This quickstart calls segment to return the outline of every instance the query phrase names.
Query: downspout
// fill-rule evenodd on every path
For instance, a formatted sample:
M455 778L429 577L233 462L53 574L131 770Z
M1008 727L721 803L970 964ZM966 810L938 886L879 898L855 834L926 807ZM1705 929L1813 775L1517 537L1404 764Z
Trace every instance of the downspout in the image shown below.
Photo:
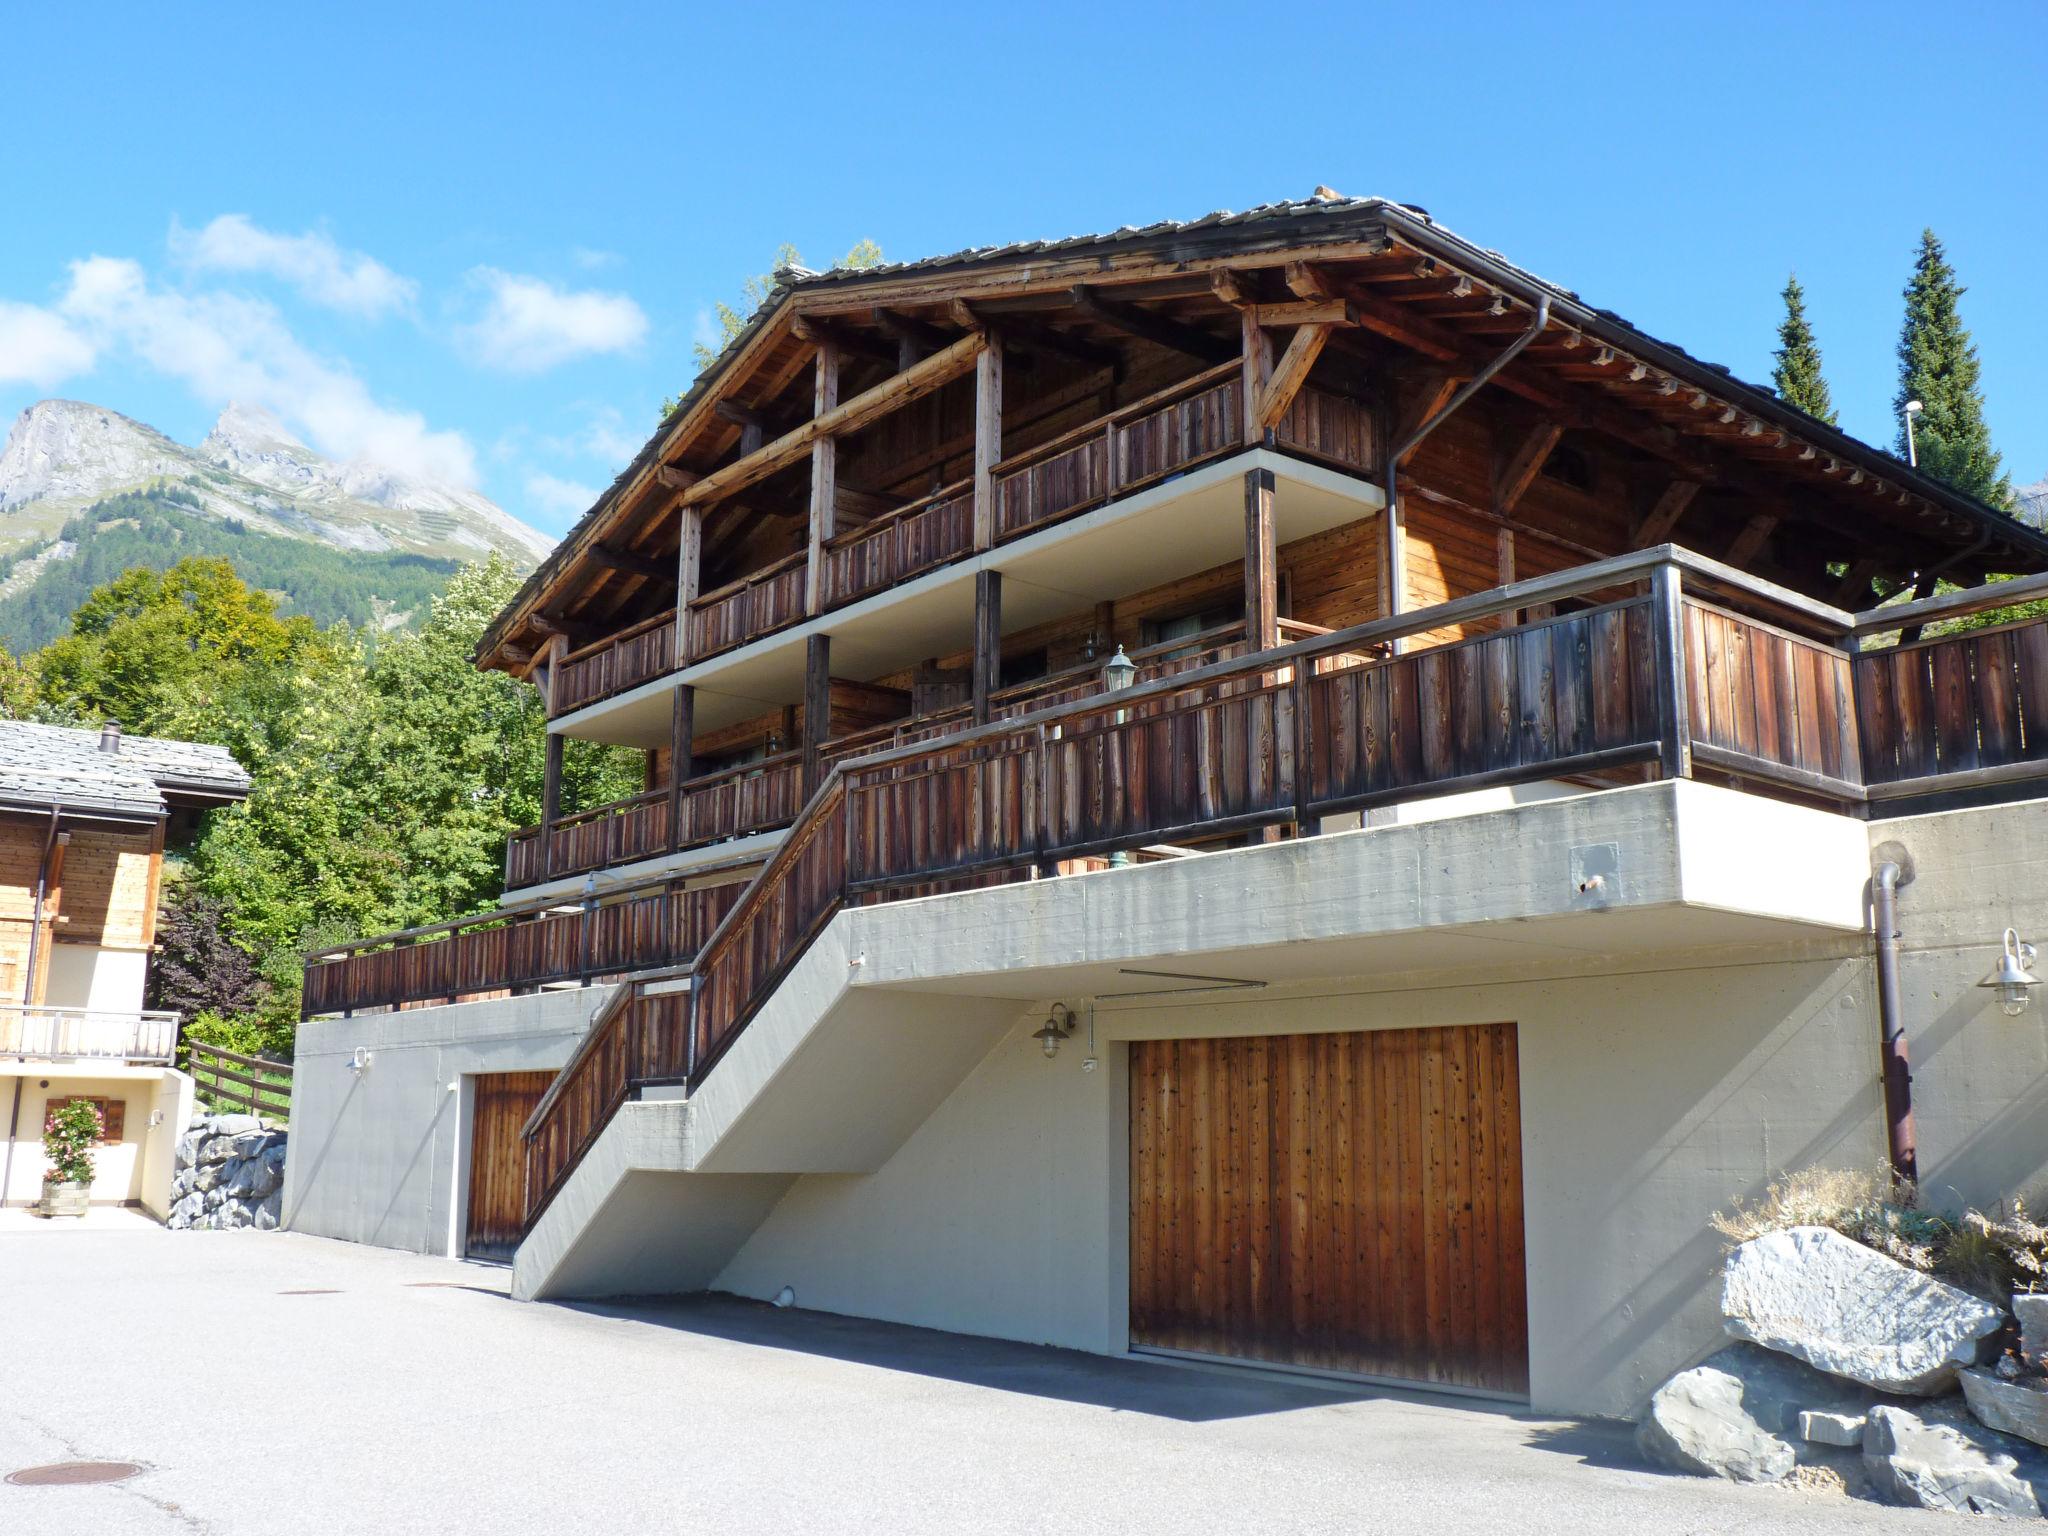
M1872 915L1875 943L1877 991L1882 1047L1882 1070L1890 1165L1895 1184L1917 1183L1917 1141L1912 1104L1909 1050L1901 1015L1898 963L1900 933L1897 912L1897 892L1902 879L1901 865L1888 859L1877 865L1872 878Z
M27 961L27 970L22 1001L25 1008L35 1005L36 978L47 891L47 881L51 857L58 840L59 808L52 806L49 825L39 864L33 903L32 923Z
M1387 454L1384 478L1384 510L1388 531L1388 618L1402 611L1405 580L1405 534L1399 514L1398 497L1399 466L1406 457L1498 373L1541 335L1549 320L1551 299L1547 294L1540 296L1530 324L1509 346L1460 388L1445 405L1432 414ZM1404 647L1398 638L1393 645L1397 651Z

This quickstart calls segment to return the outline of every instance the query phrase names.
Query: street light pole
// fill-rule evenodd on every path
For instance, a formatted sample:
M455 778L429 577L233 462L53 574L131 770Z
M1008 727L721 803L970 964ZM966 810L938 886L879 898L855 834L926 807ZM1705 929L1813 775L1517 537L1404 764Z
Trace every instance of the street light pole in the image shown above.
M1924 410L1923 403L1918 399L1906 401L1902 413L1905 424L1908 446L1909 467L1917 468L1917 452L1914 428L1914 418Z

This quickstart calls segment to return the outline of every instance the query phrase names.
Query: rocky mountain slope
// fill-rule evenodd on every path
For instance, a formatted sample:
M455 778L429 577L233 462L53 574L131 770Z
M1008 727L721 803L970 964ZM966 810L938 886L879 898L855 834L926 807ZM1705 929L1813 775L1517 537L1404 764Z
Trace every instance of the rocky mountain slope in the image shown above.
M153 428L100 406L46 399L19 416L0 455L0 557L35 552L43 565L62 557L50 544L76 513L119 492L173 485L197 498L200 515L236 522L258 532L310 540L339 549L471 560L497 549L525 568L545 554L553 540L519 522L482 495L365 462L335 463L304 445L267 412L231 404L196 450L175 442Z
M2037 527L2048 529L2048 477L2033 485L2016 487L2015 492L2015 512L2023 520Z

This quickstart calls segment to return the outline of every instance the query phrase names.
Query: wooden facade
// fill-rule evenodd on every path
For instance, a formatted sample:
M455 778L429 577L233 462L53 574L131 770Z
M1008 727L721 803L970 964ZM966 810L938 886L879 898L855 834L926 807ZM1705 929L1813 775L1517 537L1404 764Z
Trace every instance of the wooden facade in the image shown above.
M1856 815L1953 793L2017 793L2048 779L2048 620L1959 635L1921 629L2047 590L2048 540L1388 204L1341 204L785 285L489 631L478 661L534 680L559 732L636 741L649 757L645 792L607 807L562 807L553 775L542 824L512 839L506 873L514 891L649 864L646 879L327 952L307 972L308 1013L391 1007L616 975L627 980L522 1125L524 1220L541 1212L621 1103L649 1083L700 1084L818 933L846 906L1053 877L1157 845L1216 846L1316 834L1328 817L1434 794L1551 779L1593 785L1692 775ZM1295 1041L1148 1044L1133 1066L1164 1098L1133 1121L1134 1336L1147 1343L1512 1392L1524 1390L1513 1027ZM1017 590L1061 539L1078 587L1117 508L1216 505L1228 490L1232 557L1184 554L1164 520L1152 570L1013 623ZM874 617L942 591L958 624L891 650ZM1305 1181L1312 1233L1233 1202L1253 1159L1267 1195ZM1959 585L2018 575L2001 590L1880 606L1939 575ZM1303 485L1356 509L1284 532ZM745 718L700 719L699 696L758 699ZM1255 1100L1271 1134L1256 1147L1241 1136ZM762 831L780 834L770 853L725 848ZM1114 691L1106 663L1121 651L1134 678ZM833 640L858 615L862 649Z

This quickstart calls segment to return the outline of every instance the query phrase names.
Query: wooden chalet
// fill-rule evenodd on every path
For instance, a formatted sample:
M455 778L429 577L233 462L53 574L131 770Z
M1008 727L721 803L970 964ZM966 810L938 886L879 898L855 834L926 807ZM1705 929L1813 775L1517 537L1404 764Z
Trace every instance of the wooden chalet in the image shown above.
M535 1220L622 1102L655 1084L700 1086L809 943L842 908L1303 837L1420 800L1538 782L1584 786L1691 777L1857 816L2039 793L2048 758L2048 625L2036 619L1954 635L1938 623L2048 590L2048 538L1446 230L1414 206L1321 194L1309 200L1075 239L984 249L867 271L783 272L773 295L489 630L476 659L541 689L551 726L545 819L511 839L502 911L316 955L305 982L309 1017L628 978L519 1128L525 1222ZM611 806L563 806L560 750L573 737L643 750L645 792Z

